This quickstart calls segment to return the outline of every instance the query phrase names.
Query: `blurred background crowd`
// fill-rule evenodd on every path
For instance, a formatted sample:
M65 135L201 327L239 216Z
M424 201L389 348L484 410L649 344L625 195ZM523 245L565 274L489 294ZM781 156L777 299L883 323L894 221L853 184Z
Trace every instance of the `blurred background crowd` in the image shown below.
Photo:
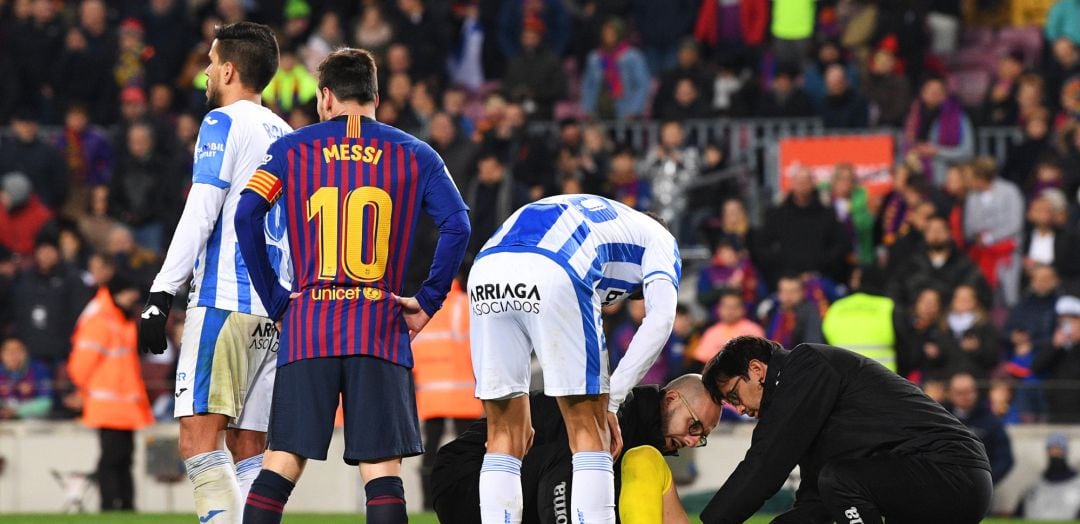
M734 335L762 334L791 347L803 342L829 342L865 353L919 384L992 441L1005 423L1080 422L1080 57L1080 0L664 0L0 0L0 351L0 418L76 417L81 404L66 371L74 326L87 301L118 272L149 288L183 208L205 97L207 55L216 25L243 20L261 21L277 29L282 61L262 100L296 128L316 122L314 68L334 47L366 47L379 57L380 119L426 140L441 154L473 213L473 255L514 208L549 194L589 192L664 215L681 242L686 265L675 332L645 382L658 383L699 368ZM870 194L854 166L841 160L827 173L796 169L778 186L768 163L745 153L723 129L761 119L811 120L816 129L847 135L884 131L897 139L886 193ZM175 348L142 361L142 372L159 418L170 418ZM642 303L630 301L606 313L610 354L615 365L644 315ZM424 278L434 242L431 226L414 249L409 292ZM1010 130L1007 150L983 156L976 138L983 129ZM184 312L173 312L176 343Z

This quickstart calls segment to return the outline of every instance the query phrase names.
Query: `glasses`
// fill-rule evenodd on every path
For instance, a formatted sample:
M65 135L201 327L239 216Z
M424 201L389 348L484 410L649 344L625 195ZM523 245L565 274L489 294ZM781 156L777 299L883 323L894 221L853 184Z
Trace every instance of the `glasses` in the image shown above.
M707 437L704 425L698 418L691 408L689 404L680 392L678 395L690 415L692 421L688 432L690 436L700 437L695 447L704 447L707 443Z
M724 396L725 401L732 406L739 406L741 402L737 389L740 381L746 378L742 376L738 376L735 382L732 387Z

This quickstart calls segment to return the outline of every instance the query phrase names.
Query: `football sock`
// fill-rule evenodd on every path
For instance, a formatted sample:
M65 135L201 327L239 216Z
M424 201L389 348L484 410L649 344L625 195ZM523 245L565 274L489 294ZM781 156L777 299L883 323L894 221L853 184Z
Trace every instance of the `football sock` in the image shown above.
M241 460L235 463L235 467L241 498L242 500L246 500L251 488L252 484L259 474L262 467L263 454L260 453L251 457Z
M388 476L373 479L365 484L366 504L366 522L370 524L403 524L408 523L402 479L396 476Z
M571 502L571 521L591 524L615 524L615 506L613 461L610 453L604 451L574 452L572 459L573 468Z
M230 455L223 449L193 456L184 462L189 478L194 488L194 496L197 515L201 524L222 523L239 523L242 515L243 507L243 500L240 494L236 475Z
M251 487L244 510L243 519L243 524L281 524L284 507L294 487L294 483L278 473L264 469L258 475Z
M482 524L518 524L522 522L523 500L521 481L521 460L511 455L487 453L484 457L479 480L480 510Z
M663 521L664 509L664 496L673 488L672 474L663 457L656 448L649 446L639 446L624 452L620 469L621 481L618 510L621 522L625 524L654 523Z

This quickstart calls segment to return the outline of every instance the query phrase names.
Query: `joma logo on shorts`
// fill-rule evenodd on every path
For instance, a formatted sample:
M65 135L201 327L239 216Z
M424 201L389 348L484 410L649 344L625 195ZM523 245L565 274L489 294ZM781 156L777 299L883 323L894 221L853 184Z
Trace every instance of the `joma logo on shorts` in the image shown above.
M509 284L485 284L475 286L470 292L470 298L472 301L497 300L512 298L534 300L540 300L540 296L536 285L531 286L521 283L515 285Z
M568 524L567 504L566 495L566 482L564 481L555 486L553 492L553 508L555 516L555 522L558 524Z

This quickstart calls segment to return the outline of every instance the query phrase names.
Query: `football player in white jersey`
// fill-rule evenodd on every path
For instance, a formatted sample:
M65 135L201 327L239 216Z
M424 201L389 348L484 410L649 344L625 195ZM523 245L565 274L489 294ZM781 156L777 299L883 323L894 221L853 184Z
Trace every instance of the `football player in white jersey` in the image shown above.
M556 397L568 430L573 466L570 514L575 523L615 523L613 462L621 450L621 438L615 415L630 389L640 381L671 335L682 265L675 240L658 218L634 210L618 202L592 195L561 195L540 200L518 209L482 248L470 272L468 285L471 311L471 349L478 394L488 417L487 447L479 482L482 523L521 523L522 514L521 460L531 444L532 433L529 403L530 352L535 351L543 370L545 395ZM643 292L646 315L609 382L608 361L601 320L601 307Z
M165 326L174 295L193 272L175 385L175 416L180 419L180 451L194 489L196 508L200 523L240 523L247 493L262 464L276 366L277 330L251 283L236 240L233 216L241 193L274 140L292 131L286 122L261 105L261 93L278 69L278 46L271 28L260 24L241 22L217 27L208 65L207 102L212 109L202 121L196 148L192 188L160 273L156 276L140 321L139 350L160 354L166 349ZM278 264L278 275L286 288L292 287L284 225L279 208L268 216L266 231L271 260ZM222 433L229 452L221 449Z

